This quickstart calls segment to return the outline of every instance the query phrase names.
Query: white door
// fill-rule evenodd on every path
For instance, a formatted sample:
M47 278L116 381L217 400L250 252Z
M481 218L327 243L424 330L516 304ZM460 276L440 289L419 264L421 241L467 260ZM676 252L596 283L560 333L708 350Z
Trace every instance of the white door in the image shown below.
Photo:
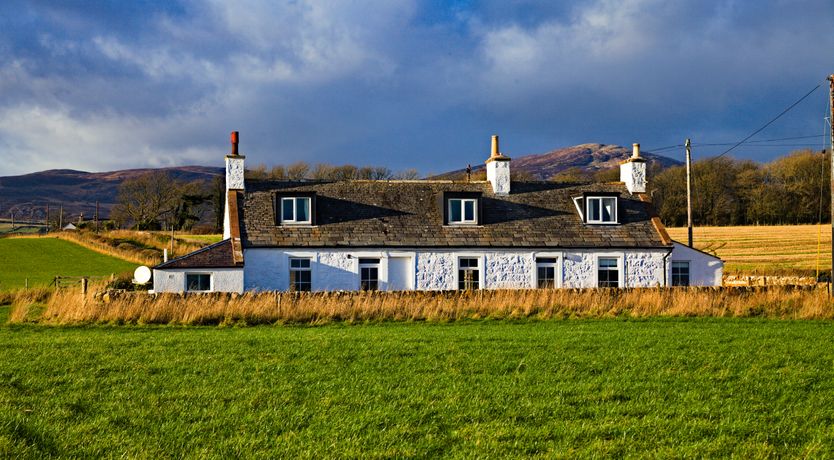
M412 269L412 257L390 257L388 260L388 290L396 291L399 290L413 290Z

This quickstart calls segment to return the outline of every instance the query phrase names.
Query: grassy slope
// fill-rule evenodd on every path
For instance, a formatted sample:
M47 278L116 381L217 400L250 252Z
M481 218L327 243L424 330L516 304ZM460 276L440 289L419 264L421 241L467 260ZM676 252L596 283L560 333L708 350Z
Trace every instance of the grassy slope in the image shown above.
M610 321L459 323L447 325L401 324L307 328L0 328L0 457L32 455L160 457L301 457L514 456L730 456L834 456L834 348L819 345L830 340L832 322L707 320L630 322Z
M824 225L821 232L817 225L791 225L785 226L698 227L694 228L694 243L697 248L714 249L718 256L725 260L727 273L737 272L771 274L809 273L813 275L818 263L818 239L820 244L819 251L819 270L831 270L831 232L829 227ZM669 232L672 238L685 243L687 238L686 228L669 228Z
M120 259L95 252L68 241L51 238L2 238L0 244L0 289L23 287L27 277L31 286L49 284L56 275L67 276L104 276L133 271L137 265Z

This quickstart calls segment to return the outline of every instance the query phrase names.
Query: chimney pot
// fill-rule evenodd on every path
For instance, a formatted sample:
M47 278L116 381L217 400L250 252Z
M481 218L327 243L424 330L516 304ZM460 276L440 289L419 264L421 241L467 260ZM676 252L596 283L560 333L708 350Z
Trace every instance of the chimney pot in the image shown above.
M492 158L500 156L499 145L499 136L494 134L491 138L491 158Z
M239 132L237 131L232 131L231 134L230 138L232 147L231 154L233 156L238 156Z
M633 153L632 158L640 158L640 144L638 143L634 143L633 146Z

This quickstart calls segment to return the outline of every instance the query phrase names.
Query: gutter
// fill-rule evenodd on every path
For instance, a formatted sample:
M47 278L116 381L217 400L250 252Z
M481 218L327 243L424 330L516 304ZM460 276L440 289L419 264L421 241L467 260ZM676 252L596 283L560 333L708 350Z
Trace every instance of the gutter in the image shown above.
M669 250L669 251L663 258L663 273L664 287L669 287L668 284L668 258L672 253L674 248L673 248Z

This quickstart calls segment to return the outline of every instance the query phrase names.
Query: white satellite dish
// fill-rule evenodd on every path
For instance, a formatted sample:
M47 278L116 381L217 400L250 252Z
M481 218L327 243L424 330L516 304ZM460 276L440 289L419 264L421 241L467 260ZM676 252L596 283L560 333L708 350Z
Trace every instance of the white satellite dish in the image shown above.
M140 266L134 270L134 282L137 284L142 284L142 285L146 284L150 281L152 274L151 270L146 266Z

